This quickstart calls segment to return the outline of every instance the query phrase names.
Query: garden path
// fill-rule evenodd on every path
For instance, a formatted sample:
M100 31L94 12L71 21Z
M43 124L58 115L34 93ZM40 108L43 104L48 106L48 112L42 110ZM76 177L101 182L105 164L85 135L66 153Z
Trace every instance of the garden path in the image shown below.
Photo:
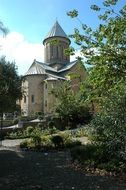
M59 190L115 190L126 190L126 185L117 183L115 180L107 177L91 175L83 173L82 171L76 171L71 165L71 159L69 151L63 151L43 152L39 152L21 151L15 147L11 148L12 147L1 147L0 152L0 190Z

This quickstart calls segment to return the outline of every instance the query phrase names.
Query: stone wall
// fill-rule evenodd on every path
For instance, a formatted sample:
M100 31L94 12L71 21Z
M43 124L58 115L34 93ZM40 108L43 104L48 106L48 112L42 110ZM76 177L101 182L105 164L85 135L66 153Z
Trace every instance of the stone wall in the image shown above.
M43 112L44 106L43 100L44 96L44 85L43 80L45 79L43 75L29 75L31 76L27 76L24 78L24 82L22 83L24 91L24 95L21 102L21 108L24 113L24 115L30 115L35 113L39 111ZM24 96L26 96L26 101L25 103Z
M60 64L58 65L63 64L67 62L67 64L70 60L70 58L68 54L67 57L64 53L64 50L68 48L69 47L69 43L70 43L69 39L60 37L54 37L56 38L51 38L47 39L44 43L44 62L47 63L56 63Z
M55 96L52 92L53 89L58 87L58 86L62 85L63 81L57 80L47 80L44 85L46 86L45 90L44 91L44 112L45 114L49 114L55 111L55 106L57 102L57 98Z

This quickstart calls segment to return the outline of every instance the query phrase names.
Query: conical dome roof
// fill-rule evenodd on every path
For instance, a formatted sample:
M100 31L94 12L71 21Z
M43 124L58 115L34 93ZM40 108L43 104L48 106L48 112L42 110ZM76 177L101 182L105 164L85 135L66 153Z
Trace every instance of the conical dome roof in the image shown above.
M68 39L69 41L69 39L66 34L62 28L59 24L58 21L56 21L51 29L43 41L43 43L44 43L46 39L54 37L63 37Z

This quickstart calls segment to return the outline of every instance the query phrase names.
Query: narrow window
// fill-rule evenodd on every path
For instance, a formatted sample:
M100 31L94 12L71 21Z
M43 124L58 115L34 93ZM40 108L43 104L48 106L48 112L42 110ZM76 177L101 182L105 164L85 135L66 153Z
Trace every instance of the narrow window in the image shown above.
M53 44L51 47L51 58L53 58Z
M54 88L54 84L50 85L53 87L51 88Z
M47 83L45 83L45 89L47 89Z
M31 95L31 102L34 103L34 95Z
M45 107L47 107L47 100L45 100Z
M24 103L26 103L26 96L24 94Z
M56 58L60 57L59 56L58 50L58 46L56 46Z

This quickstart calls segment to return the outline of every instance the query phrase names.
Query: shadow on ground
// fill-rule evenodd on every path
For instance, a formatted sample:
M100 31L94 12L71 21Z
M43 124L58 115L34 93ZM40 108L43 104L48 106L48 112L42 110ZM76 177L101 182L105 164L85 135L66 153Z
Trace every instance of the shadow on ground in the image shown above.
M55 152L50 152L46 153L38 152L25 152L6 150L1 150L0 153L0 190L58 190L56 189L64 190L72 190L70 189L77 190L126 190L126 185L118 184L110 178L98 176L88 176L79 171L76 171L70 167L70 156L68 152L61 152L63 151Z

